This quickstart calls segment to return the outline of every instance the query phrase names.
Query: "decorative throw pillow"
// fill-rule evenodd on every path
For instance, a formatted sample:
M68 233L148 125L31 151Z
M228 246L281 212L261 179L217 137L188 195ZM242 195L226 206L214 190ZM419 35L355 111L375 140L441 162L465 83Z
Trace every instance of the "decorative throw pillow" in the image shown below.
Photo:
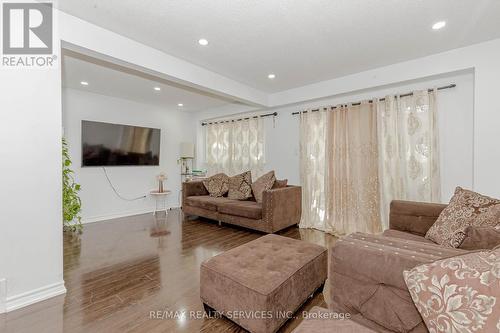
M449 205L442 211L437 220L426 233L425 238L429 239L441 245L448 247L459 247L465 237L464 230L469 226L496 226L500 221L500 200L491 198L472 191L466 190L460 187L457 187L454 195L450 201Z
M455 257L448 258L428 264L421 265L403 273L405 281L413 301L425 324L430 332L500 332L500 313L499 309L500 301L500 249L484 252L475 252Z
M273 186L272 189L282 188L287 187L288 181L288 179L280 180L276 179L276 181L275 181Z
M272 188L276 180L274 171L271 171L267 173L258 178L252 185L252 189L255 200L259 203L263 202L262 201L263 196L263 192Z
M476 227L470 226L465 229L464 234L464 239L459 248L467 250L479 250L492 249L499 245L500 245L500 224L496 227Z
M215 197L221 197L225 195L228 191L229 189L229 178L226 174L222 173L221 173L214 175L203 181L203 183L205 187L209 193L210 196Z
M252 197L252 191L251 186L252 182L251 177L251 173L252 172L248 171L243 173L229 178L229 187L228 198L235 200L245 200Z

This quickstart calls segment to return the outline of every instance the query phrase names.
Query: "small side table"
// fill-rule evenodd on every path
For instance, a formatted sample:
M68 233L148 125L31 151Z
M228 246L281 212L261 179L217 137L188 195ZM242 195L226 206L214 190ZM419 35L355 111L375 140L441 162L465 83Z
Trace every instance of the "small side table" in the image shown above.
M172 192L168 190L167 190L163 192L154 191L150 191L150 195L155 198L155 209L152 215L156 215L157 212L161 211L165 211L166 214L168 214L167 205L167 196Z

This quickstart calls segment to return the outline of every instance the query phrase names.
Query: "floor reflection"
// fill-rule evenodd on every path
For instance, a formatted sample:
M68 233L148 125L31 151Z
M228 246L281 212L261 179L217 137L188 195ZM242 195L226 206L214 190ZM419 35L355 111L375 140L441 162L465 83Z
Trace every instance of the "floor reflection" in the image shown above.
M300 235L300 239L305 241L323 246L329 248L335 243L336 239L335 237L329 234L313 229L298 229Z
M263 234L241 228L224 225L220 226L214 221L184 219L180 210L172 210L166 215L145 214L85 225L83 234L76 238L64 235L64 275L67 291L66 295L0 316L0 332L150 332L239 332L243 330L225 319L193 319L187 318L155 319L150 316L153 311L203 311L199 296L199 269L201 262L218 254L262 236ZM328 246L332 245L336 238L316 230L303 230L293 227L278 233L284 236ZM303 308L324 304L321 294L308 302ZM282 331L288 332L298 323L290 322Z
M157 212L154 216L154 223L155 224L150 227L150 236L154 238L157 238L158 242L158 248L164 249L165 245L165 236L169 235L171 232L167 229L168 212L162 212L164 211L161 212Z

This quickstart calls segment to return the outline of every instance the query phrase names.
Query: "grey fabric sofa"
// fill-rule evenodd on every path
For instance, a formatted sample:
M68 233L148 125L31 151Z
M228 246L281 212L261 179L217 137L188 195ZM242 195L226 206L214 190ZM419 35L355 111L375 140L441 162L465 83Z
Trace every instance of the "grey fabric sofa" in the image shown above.
M299 223L302 211L301 204L301 187L297 186L289 186L265 191L263 195L263 200L261 204L252 199L242 201L238 200L232 200L225 197L211 197L205 187L202 181L183 182L182 201L182 210L185 215L192 215L205 217L210 219L244 227L267 233L274 233L281 230Z

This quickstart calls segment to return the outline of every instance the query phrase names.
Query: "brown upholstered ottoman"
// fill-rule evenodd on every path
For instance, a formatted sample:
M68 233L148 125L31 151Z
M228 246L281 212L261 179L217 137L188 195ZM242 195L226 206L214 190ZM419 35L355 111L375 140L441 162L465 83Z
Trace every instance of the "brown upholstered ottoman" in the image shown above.
M327 250L323 247L309 243L276 235L270 234L216 256L202 263L200 281L200 297L206 307L214 309L228 318L251 332L258 333L276 332L307 299L311 295L324 284L327 274Z
M376 333L376 332L357 323L349 319L339 319L335 316L336 314L327 309L314 306L301 323L292 333L312 333L310 332L319 333Z

